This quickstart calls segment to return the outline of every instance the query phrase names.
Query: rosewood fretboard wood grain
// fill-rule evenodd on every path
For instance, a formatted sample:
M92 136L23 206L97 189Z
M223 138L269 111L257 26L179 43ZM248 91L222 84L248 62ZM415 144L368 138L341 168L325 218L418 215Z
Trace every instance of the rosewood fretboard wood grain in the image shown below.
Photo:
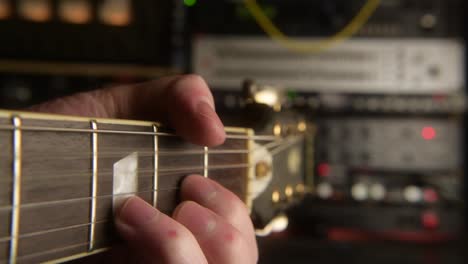
M71 259L93 253L110 246L112 241L113 175L114 164L133 153L137 153L138 167L138 185L136 194L169 215L178 203L178 189L181 181L187 174L196 173L216 180L245 200L247 196L247 178L249 163L249 129L226 129L233 138L228 138L223 145L213 148L207 148L186 143L179 138L168 134L161 126L147 122L141 122L48 116L22 113L0 112L0 146L1 150L0 171L0 263L35 263L67 258Z

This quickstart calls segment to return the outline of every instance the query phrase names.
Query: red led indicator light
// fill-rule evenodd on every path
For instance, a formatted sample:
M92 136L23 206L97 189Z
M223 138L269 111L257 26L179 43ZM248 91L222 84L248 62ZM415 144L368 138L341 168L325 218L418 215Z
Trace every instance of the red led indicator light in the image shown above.
M321 177L325 177L329 176L330 172L330 168L329 164L325 163L320 163L322 164L319 164L317 169L318 171L319 176Z
M424 200L429 203L434 203L438 201L439 199L438 193L433 189L427 189L425 190L424 191Z
M429 212L425 212L421 215L421 219L423 227L427 229L436 229L439 227L440 223L440 221L438 216L436 213L428 211Z
M427 126L429 127L424 127L421 132L421 136L426 140L433 140L436 136L436 132L434 128Z
M446 100L447 98L447 96L445 95L433 95L433 100L437 102L442 102Z

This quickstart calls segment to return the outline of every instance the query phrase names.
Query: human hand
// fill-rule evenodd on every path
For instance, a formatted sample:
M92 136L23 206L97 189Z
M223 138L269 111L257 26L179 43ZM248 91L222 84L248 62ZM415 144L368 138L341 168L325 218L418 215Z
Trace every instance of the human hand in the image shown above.
M183 181L181 189L182 202L176 209L171 217L165 215L138 197L129 198L117 211L115 221L117 229L126 242L126 246L119 246L104 257L111 257L115 262L168 263L257 263L258 253L253 227L246 207L237 196L213 181L196 175L190 175ZM30 108L34 111L105 118L115 118L157 120L174 128L177 134L195 144L213 146L221 144L225 139L224 127L214 110L214 100L204 80L194 74L184 76L166 77L154 81L136 85L126 85L88 92L53 100ZM105 260L101 256L98 260L109 262Z

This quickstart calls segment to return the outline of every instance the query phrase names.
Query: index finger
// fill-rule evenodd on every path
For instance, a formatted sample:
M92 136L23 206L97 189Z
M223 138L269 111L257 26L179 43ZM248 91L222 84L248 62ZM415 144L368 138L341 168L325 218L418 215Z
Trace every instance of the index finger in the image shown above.
M155 120L167 123L176 130L177 134L189 141L196 144L210 146L221 144L225 139L224 126L215 112L213 97L206 83L199 75L184 75L161 78L157 80L136 85L125 85L78 94L54 100L31 108L33 110L44 112L52 112L62 114L112 118Z

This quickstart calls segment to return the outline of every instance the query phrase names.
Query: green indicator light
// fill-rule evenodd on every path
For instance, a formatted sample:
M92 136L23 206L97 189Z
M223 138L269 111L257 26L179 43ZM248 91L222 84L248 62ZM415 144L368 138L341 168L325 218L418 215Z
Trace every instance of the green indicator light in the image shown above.
M184 3L185 5L190 7L195 5L197 2L197 0L184 0Z
M297 93L294 91L289 90L288 92L287 90L287 96L290 100L294 100L297 96Z

